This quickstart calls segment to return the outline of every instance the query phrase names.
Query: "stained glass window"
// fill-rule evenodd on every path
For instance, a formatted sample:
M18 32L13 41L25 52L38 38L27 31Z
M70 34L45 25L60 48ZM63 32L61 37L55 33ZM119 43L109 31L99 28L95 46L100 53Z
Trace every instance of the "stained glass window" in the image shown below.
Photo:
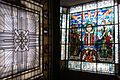
M117 71L114 69L118 66L116 64L120 63L119 62L119 41L119 35L120 33L118 25L118 11L120 8L120 4L118 10L118 5L117 7L116 2L114 6L114 0L102 0L94 2L88 3L68 8L68 14L66 15L70 15L69 21L67 18L67 21L66 26L67 24L66 30L65 30L67 34L65 37L68 41L69 42L65 42L66 46L65 51L68 51L68 55L65 56L69 58L65 59L68 61L68 68L71 69L84 71L100 73L109 74L115 74ZM69 24L69 28L68 26ZM119 18L120 20L120 17ZM120 22L119 23L120 25Z
M39 47L41 46L41 42L39 46L39 37L41 34L39 30L40 27L39 20L40 22L39 17L40 17L39 14L27 11L27 10L20 9L15 7L0 3L0 78L2 79L4 77L8 76L21 72L27 71L29 69L39 67L40 64L41 66L42 58L41 60L39 59L41 54L39 51L40 51ZM42 71L41 68L40 70Z

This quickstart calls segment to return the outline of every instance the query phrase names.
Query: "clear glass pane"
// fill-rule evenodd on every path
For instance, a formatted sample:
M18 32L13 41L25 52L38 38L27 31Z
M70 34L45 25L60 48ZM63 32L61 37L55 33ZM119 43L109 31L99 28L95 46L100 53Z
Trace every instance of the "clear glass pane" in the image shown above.
M68 68L71 69L76 70L80 70L81 64L81 62L79 61L69 61L68 64Z
M97 63L97 72L100 73L115 73L115 65L114 64L102 63Z
M87 71L91 71L96 72L96 63L83 62L82 63L82 70Z
M97 8L97 4L95 3L86 3L88 4L84 4L83 7L83 11L88 10L96 9Z
M115 5L114 4L114 0L101 0L99 1L98 2L98 8L107 7Z
M70 13L81 12L82 10L82 6L74 6L76 7L71 7L70 9Z
M61 60L64 60L65 58L65 45L61 45Z

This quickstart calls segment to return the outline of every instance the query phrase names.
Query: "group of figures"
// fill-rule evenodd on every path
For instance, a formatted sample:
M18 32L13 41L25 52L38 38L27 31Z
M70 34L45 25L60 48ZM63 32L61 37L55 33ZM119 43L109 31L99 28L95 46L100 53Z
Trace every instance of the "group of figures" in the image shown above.
M77 56L81 56L80 57L82 60L83 61L93 62L97 60L98 61L103 61L112 62L113 58L112 55L113 57L114 44L113 46L114 42L113 36L114 34L113 29L113 25L110 24L114 23L111 21L113 21L111 15L112 17L112 8L107 9L109 10L101 10L101 13L99 13L93 12L94 16L95 14L99 14L98 19L100 15L100 18L98 22L96 22L96 19L97 15L92 17L92 13L91 12L91 17L89 17L88 13L84 15L84 18L80 19L80 16L76 15L73 15L71 16L70 29L71 27L70 32L70 42L71 46L70 47L70 51L71 55ZM79 24L76 23L78 22ZM74 23L76 24L73 24ZM97 23L99 24L96 24Z

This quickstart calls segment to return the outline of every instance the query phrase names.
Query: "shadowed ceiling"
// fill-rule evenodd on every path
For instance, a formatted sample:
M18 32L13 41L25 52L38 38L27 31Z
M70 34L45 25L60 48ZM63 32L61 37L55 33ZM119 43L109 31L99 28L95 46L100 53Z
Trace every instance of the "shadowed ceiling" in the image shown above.
M66 6L67 7L80 4L93 1L97 1L95 0L60 0L60 5L62 6Z

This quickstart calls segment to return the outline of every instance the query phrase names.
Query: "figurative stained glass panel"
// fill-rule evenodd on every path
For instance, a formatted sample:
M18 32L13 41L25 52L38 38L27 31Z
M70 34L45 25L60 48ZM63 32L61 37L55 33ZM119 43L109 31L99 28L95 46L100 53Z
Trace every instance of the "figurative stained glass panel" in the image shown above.
M70 51L69 49L70 53L70 56L79 56L79 50L81 42L80 40L81 38L80 33L81 35L81 28L72 28L74 29L70 29L69 39L70 41Z
M114 64L102 63L97 63L97 71L100 73L114 73L115 71L115 65Z
M39 15L31 12L23 11L25 10L20 10L17 8L9 6L2 4L0 4L0 13L1 11L0 18L0 52L0 71L0 78L14 74L18 72L24 71L28 69L29 69L40 66L39 65L39 23Z
M97 36L96 43L95 41L95 46L97 51L97 55L98 59L96 60L101 61L112 62L113 61L114 47L114 40L113 35L114 31L113 33L113 27L115 26L99 26L97 29L97 33L96 31Z
M82 35L81 40L82 38L81 43L83 43L79 46L81 46L80 52L81 50L80 54L82 55L82 59L83 61L87 61L91 62L96 61L96 57L97 51L95 44L94 46L96 39L96 33L95 32L96 26L92 25L92 23L89 23L85 25L84 30L82 30Z
M76 70L80 70L81 66L81 62L79 61L69 61L68 64L68 68Z
M83 11L88 10L96 9L97 8L97 4L95 3L89 3L91 4L88 3L86 4L84 4L83 7Z
M73 13L82 11L82 6L74 6L76 7L71 7L70 9L70 13Z
M99 1L98 2L98 8L107 7L115 5L114 4L114 0L101 0Z
M114 20L114 18L113 7L109 8L104 8L98 9L98 25L104 25L109 24L113 24Z
M68 51L68 68L76 70L74 69L78 69L74 67L79 63L76 62L80 62L80 70L91 72L104 73L115 73L115 67L116 67L115 63L119 63L119 50L120 48L118 43L120 43L120 41L118 41L119 35L118 33L120 33L118 29L118 22L120 26L120 21L119 22L118 18L120 19L120 16L118 17L118 10L118 6L113 4L115 0L100 0L93 3L93 2L85 4L83 4L79 6L74 6L70 8L70 13L68 12L70 15L70 20L68 20L67 22L67 27L66 31L67 31L69 35L65 35L68 40L68 45L67 43L68 48L66 48ZM119 4L119 8L120 10L120 6ZM69 21L71 22L69 23L68 21ZM69 24L69 28L68 25L68 23Z

